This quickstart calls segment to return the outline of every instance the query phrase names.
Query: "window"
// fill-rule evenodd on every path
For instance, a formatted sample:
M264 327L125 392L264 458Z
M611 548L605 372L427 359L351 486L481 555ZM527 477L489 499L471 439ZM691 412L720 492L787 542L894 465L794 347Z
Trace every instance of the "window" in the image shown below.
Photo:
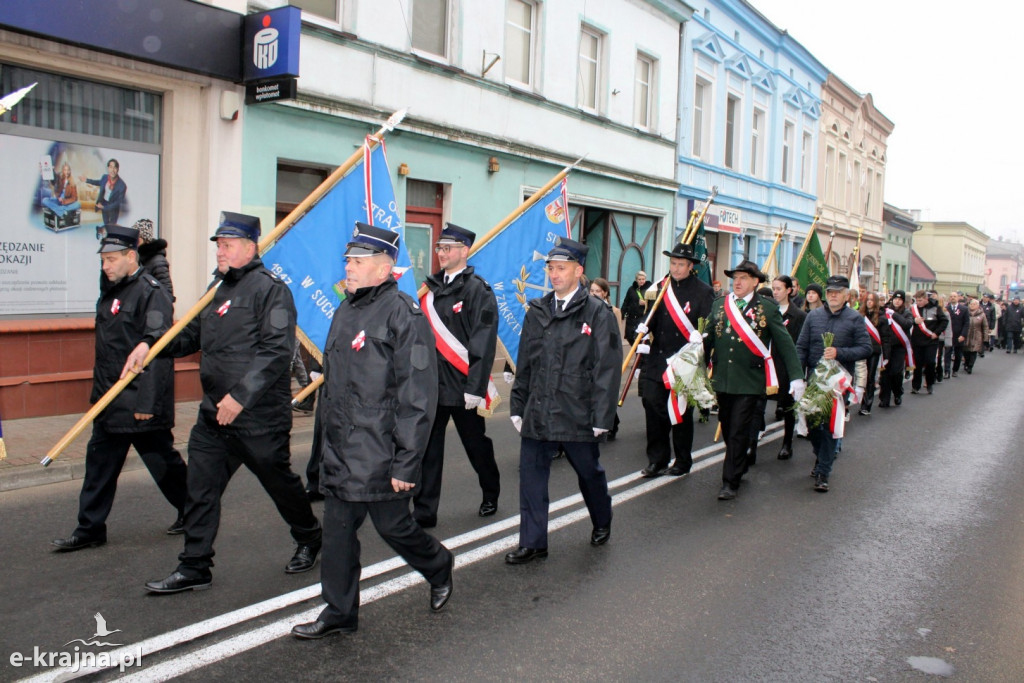
M276 194L275 212L276 222L280 223L293 210L313 192L331 173L332 168L315 165L303 165L293 162L278 162L277 167Z
M579 61L577 105L585 110L597 113L599 108L598 93L601 83L602 35L594 29L585 26L581 29L579 51Z
M839 208L845 208L846 204L847 188L848 179L847 178L847 168L848 164L846 154L840 153L838 165L836 169L836 179L837 195L835 205Z
M508 0L506 8L505 43L505 79L527 85L533 85L534 51L534 33L536 10L536 4L522 0Z
M649 129L653 127L653 111L652 113L655 67L655 62L652 58L638 53L636 62L635 73L634 102L634 125L639 128Z
M765 122L765 113L762 109L755 108L753 114L751 134L750 167L750 174L756 177L760 177L763 172L764 142Z
M832 176L835 168L835 148L828 146L826 150L824 177L824 201L828 203L831 202L835 184Z
M317 16L326 18L335 22L339 21L339 0L290 0L289 4L298 7L304 11Z
M725 166L730 169L736 169L737 165L738 147L735 143L738 130L740 113L740 100L732 95L727 96L726 111L725 154L724 162Z
M801 161L801 181L800 186L803 191L808 191L810 186L810 170L812 163L812 137L809 133L805 132L802 138Z
M782 158L781 181L784 184L789 184L792 180L792 167L793 159L792 159L795 128L791 122L785 122L784 127Z
M852 177L853 185L849 198L850 202L849 210L856 212L860 211L862 198L865 186L865 178L862 169L861 161L854 161L854 172Z
M447 36L448 0L414 0L413 5L412 30L412 48L447 58Z
M707 161L708 152L710 145L710 133L711 113L710 108L711 84L698 78L695 83L693 118L693 133L692 154L695 158Z

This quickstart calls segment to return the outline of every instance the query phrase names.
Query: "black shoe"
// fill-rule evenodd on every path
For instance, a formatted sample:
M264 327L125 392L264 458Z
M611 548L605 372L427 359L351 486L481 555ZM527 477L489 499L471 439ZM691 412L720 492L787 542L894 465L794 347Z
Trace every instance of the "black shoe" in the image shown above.
M902 403L902 396L898 396L894 398L894 404L899 407Z
M718 494L717 497L718 500L734 500L737 496L737 491L727 485L723 485Z
M827 477L819 474L816 478L814 486L814 491L825 493L829 491L829 486Z
M492 501L485 501L481 503L477 514L481 517L486 517L495 515L497 510L497 503Z
M175 521L171 526L167 528L165 533L168 535L179 535L184 534L185 530L184 525L184 515L179 515Z
M288 574L295 574L310 571L315 565L322 546L321 542L314 544L299 544L293 556L286 566L285 571Z
M449 575L447 581L439 586L431 586L430 591L430 609L433 611L440 611L447 603L452 595L453 587L454 565L454 554L451 554L451 558L449 562Z
M780 449L777 458L780 460L789 460L792 456L792 448L790 444L784 443Z
M163 580L146 582L145 586L148 591L152 593L168 594L181 592L189 590L205 590L211 587L212 580L212 576L196 577L187 577L177 570Z
M547 548L539 549L520 547L517 550L507 553L505 557L505 562L509 564L524 564L537 559L547 558L548 554Z
M308 639L312 640L319 639L334 633L352 633L357 631L357 625L352 625L348 626L342 625L330 625L317 619L316 621L295 625L291 631L292 635L300 639Z
M605 544L610 539L610 527L599 527L593 529L590 541L591 545L598 546Z
M889 409L890 405L888 402L884 402L880 401L878 405L879 408Z
M927 394L932 395L933 393L933 386L931 385L930 384L927 388Z
M968 375L972 374L973 370L974 369L965 369L965 371Z
M424 529L428 529L433 528L437 526L437 518L415 518L415 520L420 527Z
M323 501L326 497L318 490L311 490L307 489L306 492L307 499L311 502Z
M912 394L918 394L920 390L912 388L911 391Z
M664 471L668 475L675 477L683 476L688 475L690 471L689 467L684 468L682 465L674 465L671 467Z
M653 478L661 476L665 474L667 470L665 467L658 466L653 464L650 464L642 469L640 473L643 478Z
M90 547L97 547L106 543L105 539L101 540L95 539L86 539L73 535L67 538L55 539L51 541L51 545L57 548L58 552L68 552Z

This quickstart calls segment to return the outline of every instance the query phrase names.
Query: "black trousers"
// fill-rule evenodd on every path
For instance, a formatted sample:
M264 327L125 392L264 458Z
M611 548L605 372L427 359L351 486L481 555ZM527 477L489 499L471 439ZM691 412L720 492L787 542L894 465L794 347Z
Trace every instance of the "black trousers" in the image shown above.
M324 540L321 571L322 597L327 604L318 619L332 626L358 626L360 562L360 544L357 533L368 512L377 531L390 547L433 586L439 586L448 581L453 554L433 537L425 532L411 517L408 500L404 498L377 502L350 502L326 495L324 511Z
M795 430L796 419L795 402L792 396L788 391L788 383L785 383L780 380L779 392L773 396L777 403L775 414L776 419L782 419L784 425L783 444L792 448L793 441Z
M881 351L872 353L866 360L867 366L867 373L866 384L860 408L870 411L874 400L876 385L876 376L881 355Z
M879 403L888 405L890 401L890 395L897 397L902 397L906 360L906 351L903 345L889 347L888 353L888 361L885 367L881 370L879 394Z
M675 465L689 471L692 466L692 446L694 434L694 410L692 406L688 406L684 413L682 422L672 426L669 416L667 403L670 392L665 388L663 383L641 379L644 385L642 402L645 412L647 445L646 452L649 463L659 469L667 468L673 451L675 456Z
M448 406L438 405L423 460L421 482L414 490L414 518L421 521L436 522L440 500L445 449L445 434L449 419L453 421L469 460L478 477L483 501L497 503L500 492L500 474L496 463L492 440L485 434L485 419L475 409L467 410L462 406Z
M735 490L739 487L743 475L749 467L747 451L754 441L751 436L751 425L757 420L763 420L764 405L761 401L762 395L753 395L718 393L719 419L722 425L723 438L726 446L722 480L724 484ZM757 416L760 408L761 416Z
M79 503L78 526L73 535L83 539L105 541L107 536L106 521L114 501L118 478L125 462L130 447L134 446L163 495L179 514L184 510L186 499L187 468L179 453L173 448L173 435L170 429L125 434L108 432L98 423L94 422L92 435L86 450L86 468Z
M964 350L964 368L967 373L971 374L978 355L978 352L974 351Z
M937 354L941 348L939 344L932 344L925 346L913 346L913 352L916 364L912 378L912 388L915 390L920 390L922 383L922 376L924 379L927 388L934 385L937 360Z
M952 346L944 347L943 371L946 375L952 372L959 372L963 357L963 343L954 342Z
M243 464L253 473L270 496L282 517L290 527L292 536L298 544L315 544L321 541L321 525L313 513L299 477L290 469L290 432L275 432L257 435L237 435L209 426L201 421L193 427L189 440L188 497L185 509L185 543L183 552L179 556L179 570L187 576L208 575L213 564L214 542L218 531L221 511L221 497L235 471Z

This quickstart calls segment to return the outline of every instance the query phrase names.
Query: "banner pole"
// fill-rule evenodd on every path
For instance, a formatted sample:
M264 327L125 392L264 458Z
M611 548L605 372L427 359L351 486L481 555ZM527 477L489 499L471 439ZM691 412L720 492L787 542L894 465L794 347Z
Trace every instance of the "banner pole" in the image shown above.
M800 251L791 271L790 277L794 277L796 276L799 265L803 258L809 245L809 242L813 234L815 233L817 224L820 217L820 212L816 212L813 220Z

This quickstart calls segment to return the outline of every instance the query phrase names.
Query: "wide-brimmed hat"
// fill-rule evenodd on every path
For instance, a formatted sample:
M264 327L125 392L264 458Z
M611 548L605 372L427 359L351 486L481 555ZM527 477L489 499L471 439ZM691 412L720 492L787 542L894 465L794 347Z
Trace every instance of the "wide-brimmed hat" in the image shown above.
M663 251L663 255L673 258L685 259L689 260L695 264L699 264L701 260L700 258L695 256L693 246L689 244L676 243L671 251Z
M724 270L726 276L732 278L734 277L736 273L745 273L754 277L760 282L765 282L767 279L766 275L759 269L755 263L749 260L744 260L731 270Z

